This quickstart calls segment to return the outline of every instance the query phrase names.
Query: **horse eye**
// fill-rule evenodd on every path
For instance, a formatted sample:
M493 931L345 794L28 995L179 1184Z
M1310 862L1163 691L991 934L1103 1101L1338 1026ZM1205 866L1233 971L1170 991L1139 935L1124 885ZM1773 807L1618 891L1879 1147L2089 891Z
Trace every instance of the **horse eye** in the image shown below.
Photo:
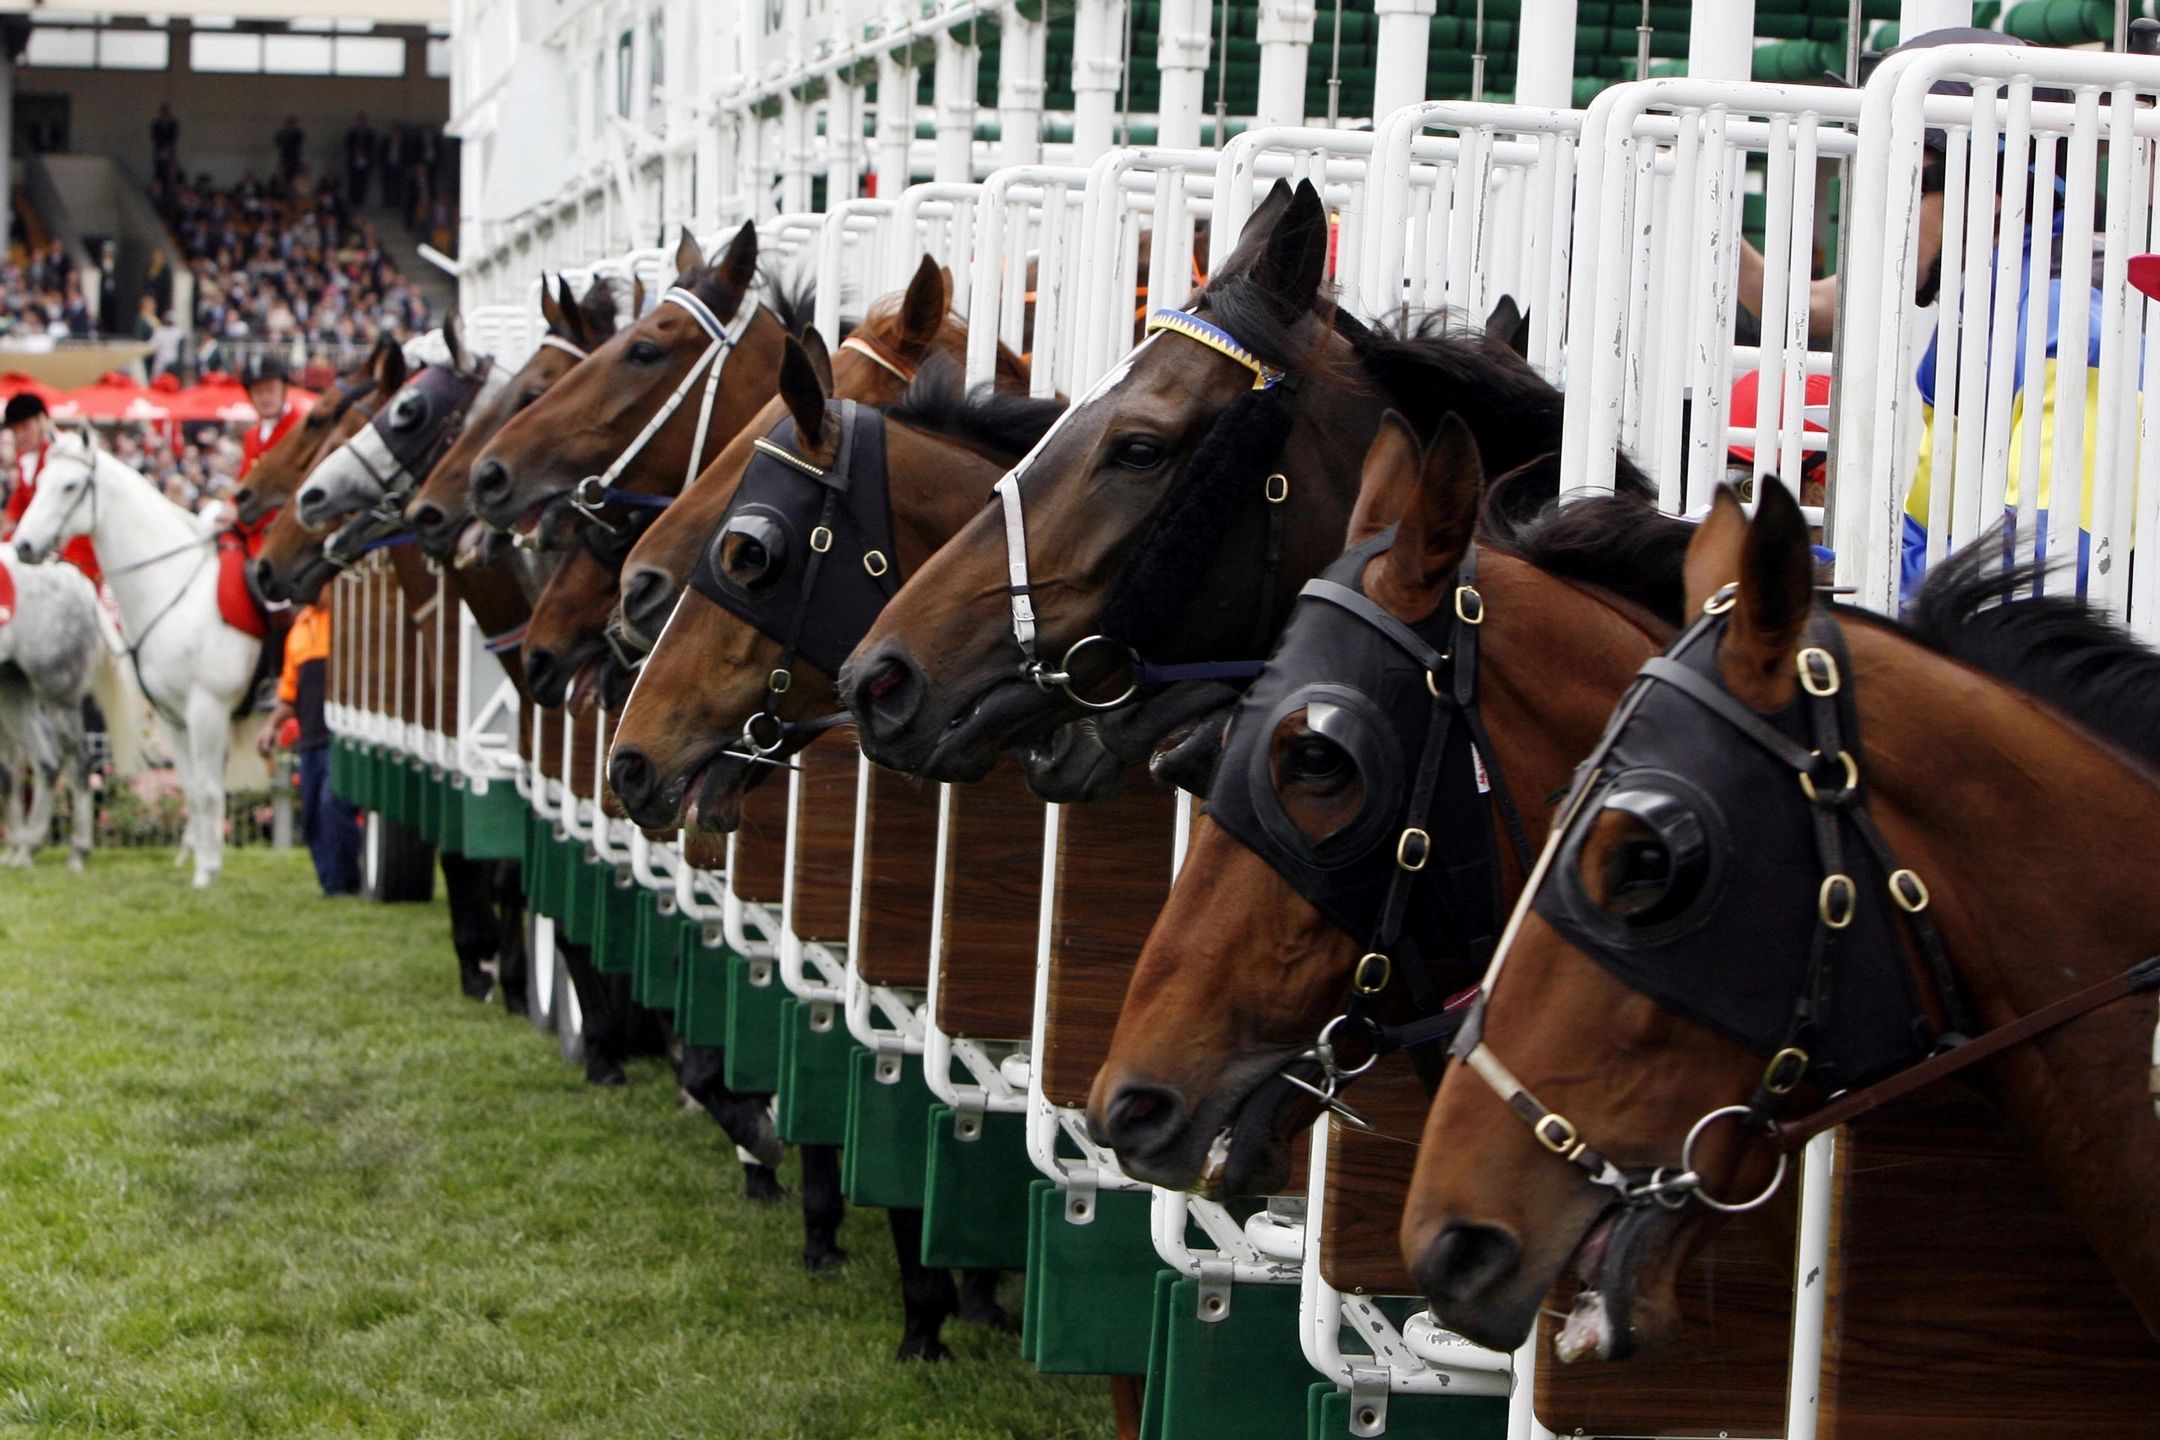
M765 517L749 516L731 525L721 536L717 558L719 572L727 581L746 591L759 591L777 582L785 568L785 539L777 526Z
M545 392L542 387L534 387L528 389L521 394L517 403L517 409L527 408L536 402Z
M1323 736L1309 732L1292 741L1284 756L1284 782L1323 785L1343 780L1354 772L1354 766L1347 752L1339 745Z
M628 352L628 357L634 364L653 364L659 362L665 355L664 349L653 342L640 340L631 345Z
M1701 823L1689 807L1673 796L1649 792L1623 792L1606 801L1605 812L1619 816L1626 828L1603 858L1604 911L1636 928L1657 925L1683 914L1700 894L1708 874L1708 849Z
M1121 467L1134 470L1148 470L1160 465L1169 451L1161 442L1146 436L1133 436L1119 443L1113 452L1113 462Z

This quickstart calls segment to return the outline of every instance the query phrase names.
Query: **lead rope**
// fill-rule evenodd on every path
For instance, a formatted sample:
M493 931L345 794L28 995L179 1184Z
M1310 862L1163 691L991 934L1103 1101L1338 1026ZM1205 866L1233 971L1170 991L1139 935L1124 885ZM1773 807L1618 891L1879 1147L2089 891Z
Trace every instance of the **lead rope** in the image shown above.
M708 345L671 394L630 443L601 474L584 477L573 490L569 503L591 522L614 529L600 511L609 502L664 508L672 497L616 488L618 480L679 408L701 376L705 381L690 457L681 488L686 489L702 469L711 417L726 357L740 342L759 306L753 294L743 293L734 316L724 324L701 298L682 287L670 287L659 302L683 308L709 337Z

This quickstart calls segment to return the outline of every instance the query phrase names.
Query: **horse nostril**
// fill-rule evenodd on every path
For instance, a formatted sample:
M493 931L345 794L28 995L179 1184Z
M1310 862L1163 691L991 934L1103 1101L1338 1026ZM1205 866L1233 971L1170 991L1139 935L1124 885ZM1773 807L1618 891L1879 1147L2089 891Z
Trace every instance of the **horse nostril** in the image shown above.
M1519 1268L1522 1256L1520 1244L1509 1232L1493 1226L1451 1220L1426 1250L1415 1268L1415 1277L1427 1297L1438 1304L1473 1302L1508 1281Z
M671 576L666 571L641 565L631 572L624 584L622 604L623 616L640 636L650 637L656 634L659 622L666 618L661 612L672 605L675 587Z
M524 666L529 690L535 702L544 707L554 707L562 704L567 690L567 677L558 656L552 651L543 647L527 647L524 656Z
M431 501L421 501L415 503L407 513L408 522L415 531L424 538L433 538L445 525L448 518L441 506Z
M635 747L619 747L608 763L608 782L632 817L640 815L650 803L654 787L654 768L648 758Z
M1185 1103L1176 1092L1159 1086L1128 1083L1120 1085L1110 1101L1097 1138L1126 1158L1143 1159L1160 1153L1180 1139L1186 1127Z
M919 671L904 650L892 649L871 661L858 688L854 708L864 729L875 738L890 740L901 734L920 708L925 689Z
M478 464L472 472L471 485L476 500L489 506L500 506L509 500L512 488L510 473L500 460L488 459Z

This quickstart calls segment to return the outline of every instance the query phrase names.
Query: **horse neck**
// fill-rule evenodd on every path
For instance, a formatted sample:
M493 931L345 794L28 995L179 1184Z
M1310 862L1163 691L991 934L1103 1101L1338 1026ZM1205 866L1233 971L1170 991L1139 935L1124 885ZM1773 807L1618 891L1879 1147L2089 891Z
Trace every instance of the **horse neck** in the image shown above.
M2160 845L2160 790L2151 774L2012 687L1871 625L1846 625L1871 810L1899 863L1931 885L1930 910L1979 1028L1996 1026L2124 969L2160 949L2160 902L2146 860ZM2051 1173L2052 1187L2152 1326L2160 1330L2160 1229L2151 1224L2160 1180L2160 1126L2154 1125L2145 1081L2152 1024L2151 1001L2121 1001L2008 1051L1989 1064L1996 1098Z
M451 594L469 610L484 636L506 635L530 620L531 606L507 561L499 564L468 570L446 569Z
M408 611L436 597L436 578L416 545L410 543L387 546L393 573L407 601Z
M886 426L889 499L902 575L913 575L937 549L944 547L983 506L983 498L1010 464L977 452L960 443L889 421Z
M82 504L95 507L91 537L103 569L114 576L114 593L125 602L129 594L147 585L163 586L169 582L158 573L162 566L130 569L198 538L195 519L183 508L160 493L144 477L112 456L98 454L90 483L98 493Z

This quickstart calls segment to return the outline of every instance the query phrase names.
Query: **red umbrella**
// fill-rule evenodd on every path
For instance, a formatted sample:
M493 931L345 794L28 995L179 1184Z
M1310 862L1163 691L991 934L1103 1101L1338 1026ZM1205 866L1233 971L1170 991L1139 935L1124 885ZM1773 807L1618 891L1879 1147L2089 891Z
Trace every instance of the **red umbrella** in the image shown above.
M119 372L109 372L95 384L69 392L52 409L56 420L76 420L164 422L170 418L168 410L148 388Z
M20 393L33 393L45 401L50 410L64 402L64 392L30 375L20 372L0 373L0 404Z

